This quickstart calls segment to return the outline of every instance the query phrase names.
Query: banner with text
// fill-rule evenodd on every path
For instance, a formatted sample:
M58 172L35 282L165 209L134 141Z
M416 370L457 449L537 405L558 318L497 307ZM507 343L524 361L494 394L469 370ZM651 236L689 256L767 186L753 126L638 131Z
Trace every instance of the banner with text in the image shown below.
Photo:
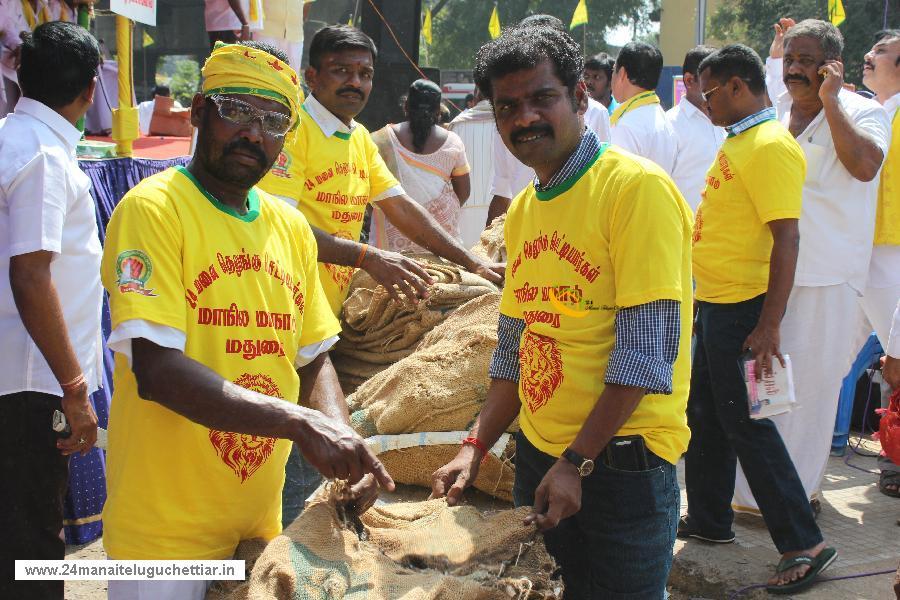
M115 13L152 27L156 27L156 20L157 0L110 0L110 10Z

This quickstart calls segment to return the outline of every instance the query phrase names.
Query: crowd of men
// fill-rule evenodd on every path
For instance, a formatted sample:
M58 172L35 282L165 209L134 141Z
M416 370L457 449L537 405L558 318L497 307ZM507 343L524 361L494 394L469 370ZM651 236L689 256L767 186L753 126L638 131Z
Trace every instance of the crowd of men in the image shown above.
M801 592L838 557L816 526L816 508L841 381L863 331L875 330L886 350L885 380L900 387L900 210L897 108L900 103L900 30L884 31L866 57L864 79L875 100L845 90L840 31L824 21L779 22L767 64L748 46L696 47L684 58L685 97L666 113L654 91L664 60L650 43L629 42L614 60L602 55L589 59L556 18L536 14L480 48L475 58L476 102L453 126L491 123L492 217L505 213L506 265L488 262L467 250L406 193L380 157L367 129L355 120L372 92L378 50L368 36L351 26L325 26L310 42L305 99L293 56L269 42L217 38L190 109L199 140L192 161L142 180L118 203L100 246L88 180L74 159L78 122L91 104L100 54L95 38L69 21L47 22L24 34L15 75L23 96L0 126L0 245L3 251L1 420L17 424L1 440L0 476L9 486L0 526L13 536L0 553L0 597L62 598L62 581L15 582L13 559L62 559L62 503L69 454L88 452L97 438L97 419L88 396L100 385L100 301L108 293L116 364L109 429L104 548L111 559L230 559L239 540L277 536L286 506L323 477L349 481L346 503L357 512L368 510L381 488L394 489L390 475L349 423L347 406L328 354L340 333L339 316L355 268L365 269L400 302L426 299L430 277L415 260L360 243L366 206L375 206L416 245L504 286L487 400L455 459L434 472L432 494L456 505L488 450L517 418L514 502L526 507L561 570L567 598L664 598L675 536L711 543L732 543L734 510L759 510L782 557L767 587L773 594ZM759 377L790 355L800 405L775 419L752 419L749 413L743 361L754 360ZM109 581L109 598L203 599L209 581ZM898 466L884 461L881 491L897 496ZM685 455L688 506L682 512L675 465ZM54 409L65 413L72 435L57 438L49 426Z

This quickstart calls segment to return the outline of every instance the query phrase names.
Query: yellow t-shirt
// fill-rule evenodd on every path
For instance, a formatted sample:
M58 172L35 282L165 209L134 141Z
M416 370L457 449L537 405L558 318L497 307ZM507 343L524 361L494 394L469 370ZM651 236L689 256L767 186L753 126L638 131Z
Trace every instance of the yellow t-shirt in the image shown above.
M665 299L681 302L681 334L671 395L646 395L617 435L642 435L650 451L674 464L686 449L690 435L685 416L690 373L691 297L692 292L690 255L691 211L669 177L656 164L612 146L603 146L587 169L548 191L537 193L531 184L513 201L506 218L505 235L509 258L500 310L504 315L525 320L526 328L521 338L519 395L522 403L519 419L523 433L539 450L557 457L573 441L601 395L610 351L615 347L615 310Z
M879 185L874 245L900 245L900 117L900 108L893 114L891 143L881 173Z
M101 274L109 296L113 329L130 320L141 320L179 330L186 336L184 354L240 386L293 403L298 401L300 381L293 364L299 348L333 337L341 330L326 301L317 277L315 239L303 216L281 201L253 188L249 197L249 212L243 216L209 196L185 169L174 168L141 181L117 206L108 225ZM135 378L126 356L117 353L110 418L107 472L108 496L103 513L105 550L115 559L220 559L231 557L238 541L255 537L270 538L280 533L281 495L290 441L210 430L138 395Z
M695 219L693 239L693 266L698 300L714 303L734 303L748 300L766 292L768 287L770 257L773 241L768 222L781 219L799 219L806 164L802 149L785 127L775 120L769 120L725 140L707 174L706 185Z
M359 240L366 208L370 199L399 184L385 164L367 130L359 123L350 134L338 132L327 138L313 118L304 113L291 147L286 146L267 175L260 183L261 188L272 194L293 199L311 224L329 234L344 239ZM322 285L334 314L339 315L354 271L352 267L321 263L319 269Z

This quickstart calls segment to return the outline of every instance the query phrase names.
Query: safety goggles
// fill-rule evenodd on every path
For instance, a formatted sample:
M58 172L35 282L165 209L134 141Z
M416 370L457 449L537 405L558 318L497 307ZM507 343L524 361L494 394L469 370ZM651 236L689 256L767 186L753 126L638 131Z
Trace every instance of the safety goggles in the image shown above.
M278 112L261 110L244 101L228 96L212 95L207 97L217 106L219 115L227 121L240 126L247 126L259 121L264 132L268 135L279 138L284 136L291 129L291 116Z

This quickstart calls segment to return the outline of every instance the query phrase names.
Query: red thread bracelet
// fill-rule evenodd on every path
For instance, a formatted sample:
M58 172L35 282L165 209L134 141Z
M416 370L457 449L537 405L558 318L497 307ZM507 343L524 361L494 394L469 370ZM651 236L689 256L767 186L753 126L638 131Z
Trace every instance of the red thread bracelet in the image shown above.
M356 268L360 268L362 264L368 249L368 244L363 244L360 246L362 246L360 254L356 263Z
M481 464L487 460L489 450L479 439L473 436L471 436L466 438L462 441L462 445L471 445L482 452Z

